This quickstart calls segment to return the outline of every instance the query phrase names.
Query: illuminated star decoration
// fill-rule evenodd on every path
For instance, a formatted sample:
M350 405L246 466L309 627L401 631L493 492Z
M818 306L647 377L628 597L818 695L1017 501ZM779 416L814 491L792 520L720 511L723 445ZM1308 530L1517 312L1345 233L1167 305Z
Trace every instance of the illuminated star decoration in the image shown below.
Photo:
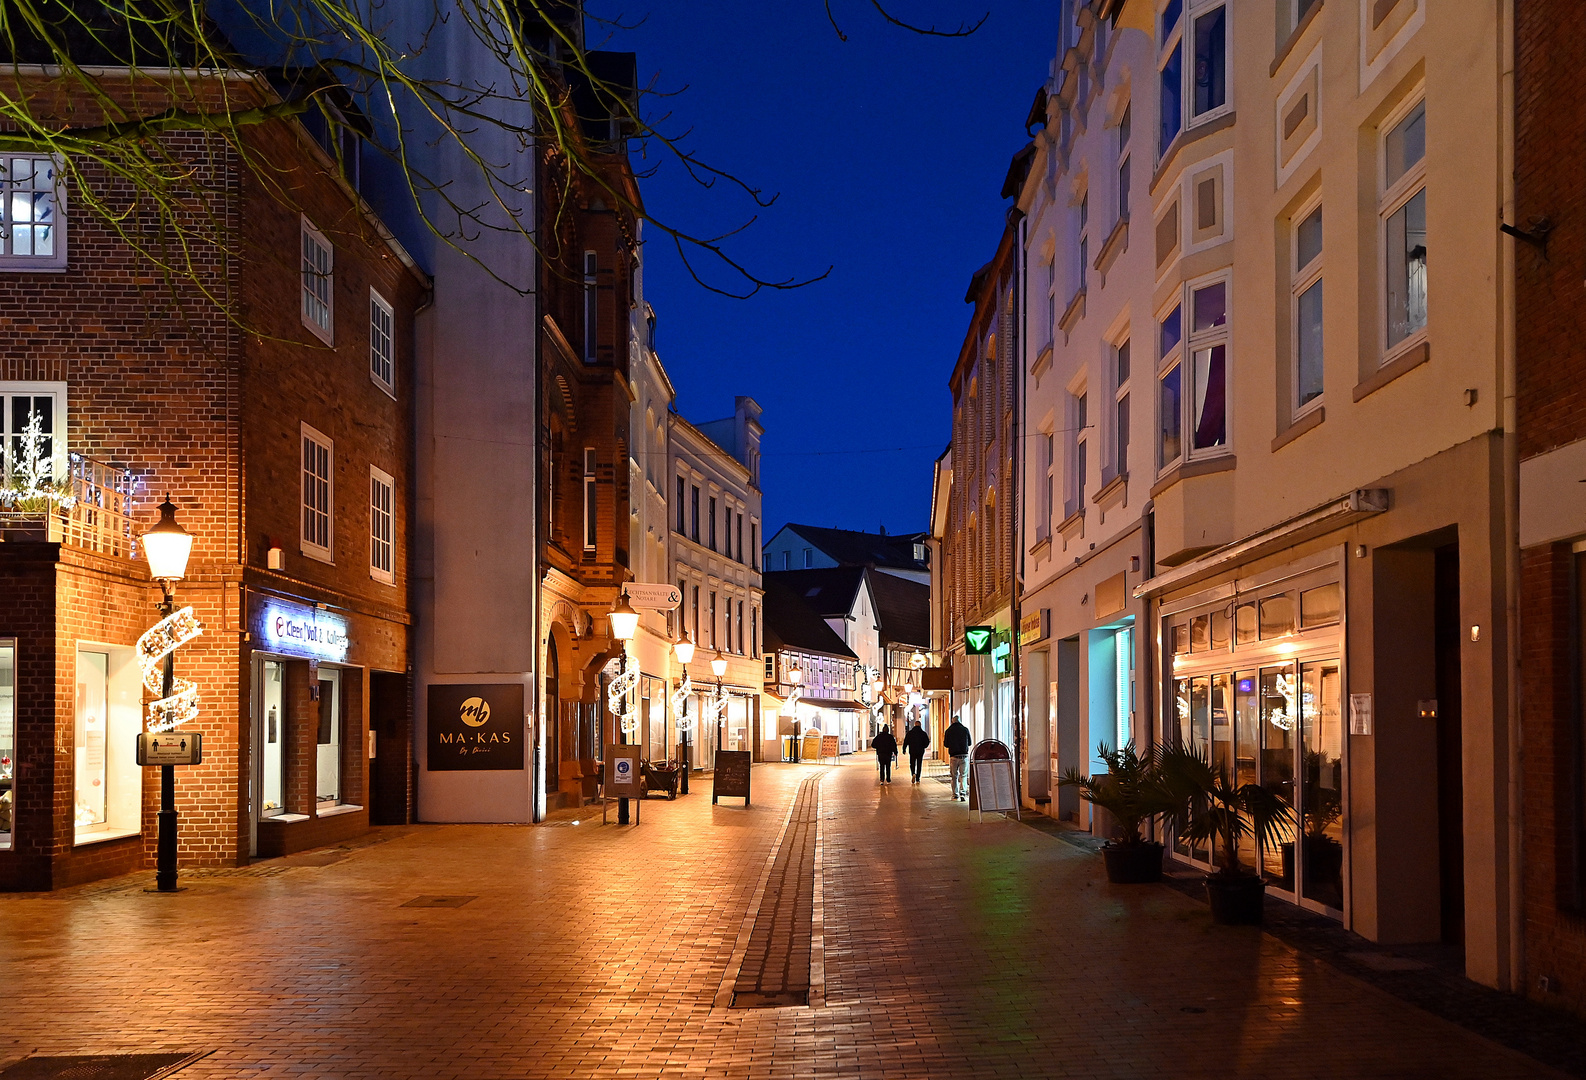
M685 666L679 688L673 696L672 703L673 712L677 717L677 728L680 734L684 734L692 732L695 722L693 718L686 715L686 707L687 699L692 692L692 685L688 671Z
M619 719L622 731L627 735L636 734L638 725L638 705L634 691L637 687L639 676L638 666L628 662L610 681L607 689L609 710Z
M162 661L176 650L201 634L204 628L189 605L160 620L137 640L137 651L145 688L157 695L163 694L163 680ZM195 720L198 714L198 686L186 679L173 679L172 695L150 702L147 730L154 733L168 732Z

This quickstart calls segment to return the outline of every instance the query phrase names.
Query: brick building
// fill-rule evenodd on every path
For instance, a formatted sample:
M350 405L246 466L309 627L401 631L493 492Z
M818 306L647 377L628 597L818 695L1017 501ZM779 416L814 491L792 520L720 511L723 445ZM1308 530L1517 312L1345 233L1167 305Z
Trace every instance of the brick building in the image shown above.
M324 843L410 815L407 558L413 312L428 286L302 123L281 120L252 129L248 149L274 165L273 192L220 140L179 132L168 141L195 165L214 202L212 245L200 251L204 287L233 300L230 316L183 284L171 286L98 217L64 198L52 159L8 160L6 204L23 188L53 216L46 226L9 219L0 276L7 331L0 353L0 420L7 435L0 470L14 486L34 444L76 502L22 501L0 513L0 745L6 812L0 818L0 889L47 889L152 865L159 776L134 764L135 737L146 722L135 641L155 621L158 596L136 542L167 491L195 545L177 600L194 607L205 633L176 653L176 674L198 684L205 763L177 771L181 866L224 866ZM229 93L272 100L266 83L232 76Z
M637 184L627 156L626 123L578 71L567 70L578 135L599 180L571 165L560 147L542 145L539 240L541 472L541 620L543 647L546 789L550 806L557 797L574 805L595 793L603 740L613 737L603 691L607 664L621 652L606 617L632 573L629 546L630 311L638 257ZM603 86L634 90L634 54L588 52L589 67Z
M1586 118L1567 89L1586 54L1586 32L1574 7L1554 1L1516 4L1514 195L1510 224L1545 243L1514 242L1516 403L1520 488L1519 680L1525 949L1525 992L1586 1013L1586 685L1583 681L1582 625L1586 599L1586 457L1586 320L1578 299L1586 256L1586 195L1578 181L1586 142Z

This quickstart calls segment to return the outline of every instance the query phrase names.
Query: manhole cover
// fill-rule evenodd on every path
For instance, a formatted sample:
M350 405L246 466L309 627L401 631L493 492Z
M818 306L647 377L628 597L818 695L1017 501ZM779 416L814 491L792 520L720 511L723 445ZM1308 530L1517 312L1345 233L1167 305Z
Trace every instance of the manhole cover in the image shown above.
M461 908L477 898L477 896L470 895L466 896L418 896L400 906L411 908Z
M177 1053L30 1057L0 1070L0 1080L158 1080L205 1056L205 1052L193 1053Z

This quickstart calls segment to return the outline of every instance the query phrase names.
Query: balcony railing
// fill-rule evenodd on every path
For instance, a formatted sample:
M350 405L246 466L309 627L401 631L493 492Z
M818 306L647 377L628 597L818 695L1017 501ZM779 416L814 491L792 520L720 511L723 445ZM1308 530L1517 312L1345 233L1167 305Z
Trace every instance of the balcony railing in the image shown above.
M67 490L58 494L30 496L11 506L0 505L0 536L9 539L36 539L62 543L83 550L124 558L135 558L134 510L136 479L126 470L74 454L69 458Z

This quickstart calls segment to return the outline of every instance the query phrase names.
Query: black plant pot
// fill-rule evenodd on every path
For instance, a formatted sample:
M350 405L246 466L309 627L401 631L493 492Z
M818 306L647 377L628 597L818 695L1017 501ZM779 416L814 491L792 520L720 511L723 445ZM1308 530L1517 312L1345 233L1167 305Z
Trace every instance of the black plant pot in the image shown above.
M1206 876L1205 885L1214 922L1223 925L1260 925L1263 920L1265 881L1259 876L1245 874L1229 877L1218 873Z
M1132 844L1112 842L1103 846L1102 850L1108 881L1119 884L1139 884L1156 882L1161 880L1164 848L1161 843L1144 842Z

